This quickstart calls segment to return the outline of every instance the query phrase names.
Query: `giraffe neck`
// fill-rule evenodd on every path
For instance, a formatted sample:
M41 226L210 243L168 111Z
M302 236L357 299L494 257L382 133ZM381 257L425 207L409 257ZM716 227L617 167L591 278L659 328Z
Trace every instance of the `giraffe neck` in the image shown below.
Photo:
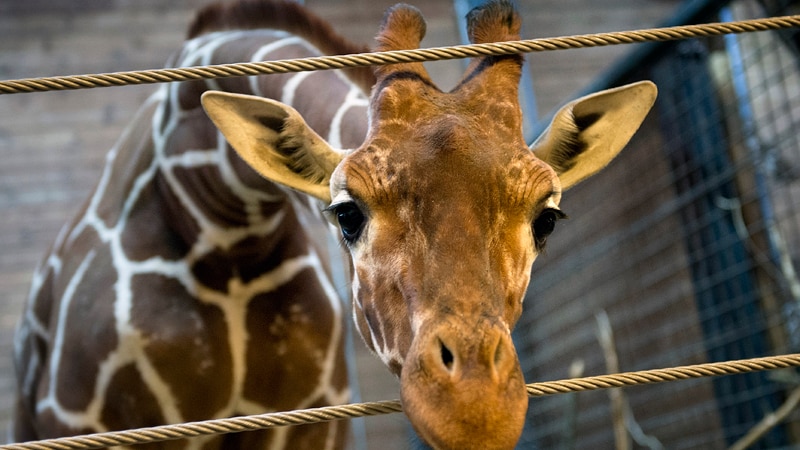
M259 245L274 249L275 243L300 238L296 225L318 219L321 208L311 200L261 178L233 152L203 112L198 100L203 90L216 89L273 98L296 108L319 134L335 145L345 148L358 146L366 134L366 99L360 89L338 72L308 72L294 74L182 83L162 87L168 100L161 103L153 118L153 143L158 167L158 186L169 207L170 222L179 225L177 232L188 246L195 245L195 252L216 251L235 255L236 264L244 264L263 257L264 249L253 245L257 241ZM318 54L316 49L301 38L280 31L257 30L214 32L189 41L178 56L177 66L218 64L234 61L252 61L303 57ZM298 216L294 220L286 218L287 214Z
M262 179L231 150L199 106L200 93L210 89L260 95L286 102L301 112L320 135L342 147L356 147L364 138L367 126L366 101L361 90L338 72L324 72L179 83L162 86L149 100L112 152L98 186L78 218L66 227L52 253L36 274L25 318L17 337L16 359L22 368L23 396L33 400L28 413L35 419L30 439L281 410L341 403L349 396L344 360L342 304L331 281L327 226L318 206L306 198ZM280 31L252 30L213 32L188 41L172 63L179 66L313 56L318 51L301 38ZM280 449L294 431L282 428L261 437ZM332 424L322 442L328 447L341 440L342 430ZM202 439L188 445L190 449L208 443ZM289 383L301 379L308 381L298 387ZM89 314L94 326L84 326Z

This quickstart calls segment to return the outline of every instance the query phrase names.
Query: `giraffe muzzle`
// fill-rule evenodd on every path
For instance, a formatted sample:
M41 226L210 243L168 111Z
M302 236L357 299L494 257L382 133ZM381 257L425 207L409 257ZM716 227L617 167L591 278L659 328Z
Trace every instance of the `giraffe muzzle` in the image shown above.
M476 324L453 319L420 330L410 348L401 375L401 395L405 411L418 434L430 445L437 449L458 448L505 449L514 447L520 436L527 408L528 399L518 359L509 334L504 328L484 322Z

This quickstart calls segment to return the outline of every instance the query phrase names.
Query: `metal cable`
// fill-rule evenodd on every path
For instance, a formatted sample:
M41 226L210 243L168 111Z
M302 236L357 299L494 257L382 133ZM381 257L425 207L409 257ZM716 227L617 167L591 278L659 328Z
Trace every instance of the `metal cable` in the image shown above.
M97 449L123 445L132 445L238 432L261 430L277 427L317 423L352 418L401 412L402 408L398 400L354 404L266 414L161 426L114 432L109 432L80 436L54 439L25 443L2 445L0 449L7 450L13 449L38 450Z
M694 365L660 369L595 376L548 382L534 383L527 386L528 393L532 396L541 396L601 389L650 384L696 378L739 374L757 371L772 370L800 366L800 353L787 355Z
M493 55L501 55L661 41L665 41L739 33L773 30L800 26L800 15L716 23L604 33L492 43L381 52L284 60L136 71L97 74L19 79L0 82L0 94L9 94L58 90L69 90L231 77L347 68L398 63L434 61Z
M316 423L344 419L401 412L402 408L399 400L344 405L206 421L79 436L24 443L1 445L0 450L73 450L96 449L122 445L132 445L237 432L261 430L276 427ZM542 396L573 392L657 383L695 378L739 374L757 371L782 369L800 366L800 353L779 356L713 363L579 378L558 381L533 383L526 386L530 396Z

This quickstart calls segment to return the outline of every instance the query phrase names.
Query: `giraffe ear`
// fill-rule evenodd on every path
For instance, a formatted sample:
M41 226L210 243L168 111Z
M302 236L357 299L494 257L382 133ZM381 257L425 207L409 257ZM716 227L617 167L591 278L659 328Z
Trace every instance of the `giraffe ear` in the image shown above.
M601 170L622 150L642 123L655 101L657 94L657 87L652 82L644 81L595 93L576 100L568 104L558 111L549 127L534 143L531 147L535 155L553 167L557 173L562 185L562 189L566 190Z
M253 169L266 178L315 197L329 203L331 198L329 184L330 176L345 154L331 147L309 127L297 111L291 107L276 101L254 96L213 91L208 91L202 95L202 104L207 114L235 150Z

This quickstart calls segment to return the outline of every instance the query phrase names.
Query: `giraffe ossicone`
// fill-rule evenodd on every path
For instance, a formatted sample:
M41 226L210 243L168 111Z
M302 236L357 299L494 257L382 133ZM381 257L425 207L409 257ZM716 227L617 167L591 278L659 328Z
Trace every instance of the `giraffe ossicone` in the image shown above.
M533 262L562 213L558 207L562 192L604 168L625 146L646 116L656 99L656 85L645 81L593 94L569 103L558 112L548 130L529 148L523 140L518 95L521 55L479 57L470 64L461 82L450 93L437 89L421 63L405 63L378 67L370 99L370 126L365 141L353 151L338 150L323 142L291 107L268 99L210 91L203 95L203 107L241 157L263 176L326 202L329 219L336 225L352 259L354 319L365 342L401 380L401 396L405 410L418 434L434 448L512 448L519 439L528 405L524 382L510 334L519 317ZM468 32L474 44L519 39L520 19L510 2L499 0L474 9L468 16ZM426 29L420 11L405 4L389 9L377 38L379 50L417 49Z

